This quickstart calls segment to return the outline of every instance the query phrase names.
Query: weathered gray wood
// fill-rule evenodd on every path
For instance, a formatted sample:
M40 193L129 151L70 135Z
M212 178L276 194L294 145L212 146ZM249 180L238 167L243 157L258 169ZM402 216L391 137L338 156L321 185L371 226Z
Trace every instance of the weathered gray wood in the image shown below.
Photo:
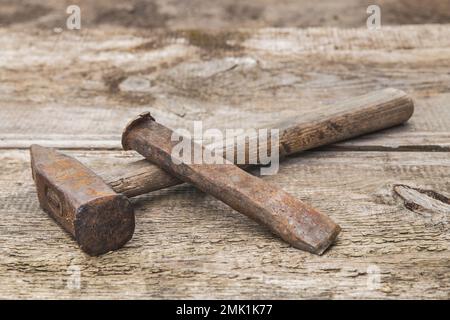
M395 136L375 138L365 145L361 142L349 142L348 148L364 146L375 149L398 145L407 148L448 148L446 141L449 134L450 122L449 106L450 66L448 58L450 54L449 25L387 27L379 31L369 32L365 29L248 30L212 33L197 31L174 32L133 30L113 27L90 29L74 32L65 31L59 34L43 31L20 31L12 29L0 29L0 41L2 45L0 64L0 113L0 147L8 148L23 147L47 141L51 145L68 148L118 148L119 134L129 118L148 109L166 125L172 128L191 128L193 120L203 120L204 127L239 128L249 125L263 127L271 122L318 110L337 101L385 87L395 87L405 90L416 101L416 112L410 123L395 132Z
M381 32L369 32L365 29L247 30L222 33L149 31L106 27L59 34L36 29L0 28L0 156L0 297L87 298L199 298L203 297L256 298L304 298L308 297L347 298L450 298L448 214L443 214L444 205L412 192L397 194L392 189L397 185L435 192L449 198L450 76L450 25L384 27ZM137 209L137 228L133 240L122 250L96 259L81 254L74 242L39 209L29 169L28 150L15 150L37 142L58 147L81 149L68 152L99 172L140 159L132 153L99 149L119 149L120 132L129 118L148 109L168 127L191 127L193 120L203 120L206 127L229 128L264 127L276 120L314 111L336 101L385 87L397 87L412 95L416 103L415 115L405 126L333 146L345 152L326 151L305 153L282 164L280 175L265 178L329 214L344 228L335 247L320 258L287 247L262 228L212 199L184 185L137 198L133 201ZM69 274L78 267L81 271L81 289L66 289ZM381 286L371 291L367 285L378 267L381 274ZM428 214L436 207L440 214Z
M404 205L410 210L427 216L429 219L433 219L444 223L450 214L450 199L443 195L432 190L427 190L419 188L416 188L405 185L395 185L394 188L395 193L401 197L404 201Z
M286 191L326 212L342 226L343 230L336 245L323 256L319 257L293 249L273 236L269 231L235 212L211 197L185 186L162 190L133 200L137 214L136 232L132 240L121 250L96 258L85 256L73 241L39 208L29 167L28 150L0 150L2 168L0 175L0 285L0 298L70 298L170 298L438 298L450 299L450 239L448 213L437 220L405 208L403 199L392 190L396 184L430 189L449 198L450 157L444 152L307 152L284 163L278 175L262 178L283 187ZM130 153L103 151L70 151L69 153L96 170L120 166L139 157ZM81 273L81 288L70 290L67 286L70 276L78 267ZM366 286L378 277L371 273L380 270L380 286Z
M107 0L77 0L75 3L81 7L83 28L95 28L101 25L134 27L146 29L157 28L182 28L197 29L252 27L309 27L313 26L352 27L365 27L368 15L366 11L369 5L376 4L381 7L383 25L438 23L447 23L450 19L450 4L445 0L429 0L425 2L420 0L323 0L315 2L308 0L261 0L249 2L243 2L239 0L191 0L187 1L137 0L120 2ZM51 29L57 27L64 28L68 3L58 0L48 0L44 2L37 0L27 0L26 4L16 1L3 1L0 5L0 25L13 26L17 28L28 28Z

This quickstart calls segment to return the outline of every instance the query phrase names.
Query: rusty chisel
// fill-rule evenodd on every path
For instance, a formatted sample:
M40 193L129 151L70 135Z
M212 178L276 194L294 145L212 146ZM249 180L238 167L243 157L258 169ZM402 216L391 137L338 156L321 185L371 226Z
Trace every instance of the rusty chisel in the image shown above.
M73 236L82 249L90 255L98 255L121 247L130 240L134 231L134 212L128 199L123 195L134 196L180 183L187 179L178 172L167 172L144 160L131 163L113 171L102 175L103 179L75 159L60 153L53 149L35 145L30 148L32 170L41 207ZM273 126L280 129L280 157L298 152L400 124L408 120L412 115L414 108L413 102L404 92L394 89L385 89L347 100L329 107L324 111L311 114ZM245 212L250 216L258 219L288 241L299 247L320 254L336 235L338 228L332 221L325 217L324 234L315 238L307 238L308 234L300 234L296 240L281 226L296 222L287 215L282 219L276 221L273 227L267 217L267 210L271 208L272 216L276 209L275 204L263 202L267 199L253 199L263 206L254 208ZM308 226L312 227L323 215L311 213L315 211L273 186L269 186L265 192L269 193L273 192L273 199L285 199L301 212L310 212L303 216L311 219L304 224L302 231L308 233ZM232 173L236 173L237 180L251 181L253 188L262 184L235 168ZM145 122L151 127L160 126L145 116ZM226 201L234 201L232 192L228 192ZM231 187L238 187L239 181L229 181ZM238 200L232 207L242 211ZM221 167L233 168L230 163ZM266 210L263 214L258 214L259 209Z

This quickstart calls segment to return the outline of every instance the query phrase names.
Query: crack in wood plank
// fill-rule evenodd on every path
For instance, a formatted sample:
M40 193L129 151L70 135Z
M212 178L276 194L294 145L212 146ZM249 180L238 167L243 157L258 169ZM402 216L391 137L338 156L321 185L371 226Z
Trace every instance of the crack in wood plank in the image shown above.
M393 188L394 193L400 197L404 201L404 205L407 209L430 219L432 223L447 225L450 221L450 199L444 195L433 190L413 187L402 184L395 184Z

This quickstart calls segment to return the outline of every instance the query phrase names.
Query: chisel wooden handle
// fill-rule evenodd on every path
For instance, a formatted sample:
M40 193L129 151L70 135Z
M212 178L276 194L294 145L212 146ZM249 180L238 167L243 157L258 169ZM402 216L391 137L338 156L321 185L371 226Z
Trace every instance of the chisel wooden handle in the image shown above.
M361 96L349 99L307 114L299 114L296 118L273 125L270 127L279 129L280 147L280 155L284 156L317 147L398 125L408 120L414 112L414 105L412 100L405 92L392 88L376 91ZM182 183L179 179L168 174L156 166L145 160L140 160L109 172L105 172L101 174L117 193L122 193L130 197L157 190ZM230 145L225 148L239 148L240 146Z
M327 216L321 213L275 186L247 173L232 163L221 158L220 159L223 164L196 164L189 160L178 158L179 162L173 159L179 157L172 150L179 142L172 140L173 131L155 121L148 112L141 115L130 123L125 130L122 137L122 145L125 150L133 149L170 174L190 184L222 201L234 209L268 227L276 234L295 247L313 253L322 254L334 240L340 231L340 227ZM191 154L202 154L204 150L202 146L188 141L192 147Z

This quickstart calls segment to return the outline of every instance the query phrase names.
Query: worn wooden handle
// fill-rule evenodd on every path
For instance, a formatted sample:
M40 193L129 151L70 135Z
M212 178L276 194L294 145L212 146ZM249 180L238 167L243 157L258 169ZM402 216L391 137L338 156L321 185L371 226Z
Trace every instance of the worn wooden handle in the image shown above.
M279 129L280 141L280 155L284 156L332 143L340 141L400 124L408 120L413 113L414 109L413 101L405 92L391 88L373 92L325 107L320 108L315 112L300 115L296 118L270 126ZM129 164L113 171L100 173L117 193L122 193L130 197L138 195L183 183L177 178L172 176L146 160L141 160ZM247 141L246 153L257 152L257 150L249 150ZM227 145L226 149L242 147L234 145ZM236 159L227 159L233 162Z
M179 141L171 141L173 131L155 121L148 113L144 113L134 120L128 125L122 136L122 143L124 150L133 149L158 166L169 173L222 201L234 209L266 226L283 239L295 247L312 253L321 254L332 244L340 231L340 227L325 215L287 193L277 186L268 183L259 178L247 173L232 163L216 155L215 160L220 160L219 164L194 164L194 154L200 154L205 150L202 146L195 143L189 142L193 149L191 159L181 159L173 150Z

